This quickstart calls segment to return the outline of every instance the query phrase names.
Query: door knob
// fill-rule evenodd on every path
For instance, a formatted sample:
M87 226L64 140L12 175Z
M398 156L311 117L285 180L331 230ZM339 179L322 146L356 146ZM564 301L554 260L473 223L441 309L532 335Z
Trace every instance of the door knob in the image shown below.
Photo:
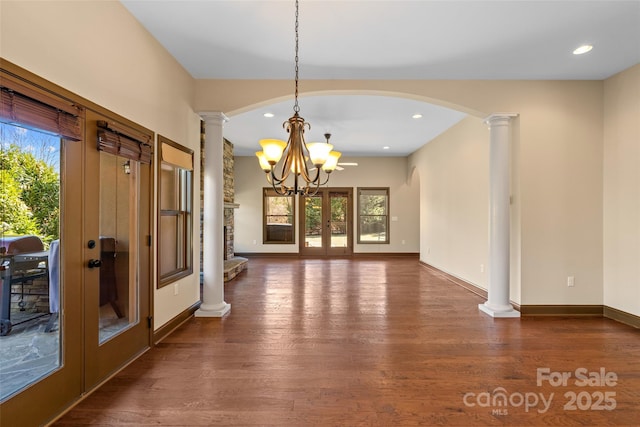
M97 268L101 267L102 262L98 259L90 259L88 262L88 267L91 268Z

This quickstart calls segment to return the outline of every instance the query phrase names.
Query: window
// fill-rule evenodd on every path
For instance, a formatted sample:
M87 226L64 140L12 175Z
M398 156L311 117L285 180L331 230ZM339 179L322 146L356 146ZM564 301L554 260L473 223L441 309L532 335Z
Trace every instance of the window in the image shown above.
M284 196L278 195L273 189L267 188L263 188L263 243L268 244L291 244L295 243L295 229L294 225L295 209L294 196Z
M389 243L389 188L358 188L358 243Z
M161 160L158 172L159 215L158 250L159 288L167 285L193 272L193 250L192 246L193 224L193 151L163 137L158 135Z

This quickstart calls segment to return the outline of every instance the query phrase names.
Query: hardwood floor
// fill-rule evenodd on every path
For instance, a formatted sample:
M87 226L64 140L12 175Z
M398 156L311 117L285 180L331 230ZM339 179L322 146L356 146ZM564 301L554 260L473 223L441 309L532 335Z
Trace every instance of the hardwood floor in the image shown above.
M527 317L519 319L493 319L477 310L483 299L409 259L302 260L251 258L247 271L225 285L226 301L232 304L231 314L222 319L198 318L188 322L65 415L54 425L275 426L553 425L640 425L640 331L604 318ZM552 381L563 372L571 373L566 385L553 386L547 379L538 386L538 370L548 368ZM587 373L605 371L604 379L596 386L585 385L578 375L584 367ZM507 400L501 407L500 392Z

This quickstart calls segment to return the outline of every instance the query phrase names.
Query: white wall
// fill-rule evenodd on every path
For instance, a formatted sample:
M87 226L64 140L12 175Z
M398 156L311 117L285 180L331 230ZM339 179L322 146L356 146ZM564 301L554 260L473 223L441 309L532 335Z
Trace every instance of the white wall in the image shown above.
M604 302L607 306L640 316L640 65L635 66L606 80L604 84L604 258Z
M382 158L378 157L349 157L340 160L346 162L358 162L358 167L348 166L342 171L334 171L327 186L334 187L352 187L356 198L356 187L390 187L390 200L389 215L397 220L390 222L390 244L358 244L354 234L354 253L373 253L406 252L417 253L419 249L419 198L417 182L407 183L407 159L403 157ZM269 186L255 156L251 157L237 156L234 163L235 201L241 207L234 212L235 230L234 240L235 251L239 253L299 253L297 235L295 244L288 245L276 244L262 244L262 188ZM357 224L354 204L354 229ZM298 234L298 223L296 218L296 234ZM296 215L301 210L296 205Z
M195 81L148 33L118 1L5 1L0 3L0 54L7 60L93 102L194 150L199 153L200 130L199 119L192 108ZM199 278L197 273L179 282L179 295L173 296L173 285L155 292L154 303L155 328L160 326L199 300ZM194 231L195 271L199 271L198 246L198 229ZM199 172L199 161L196 157L196 177ZM196 195L199 191L199 183L196 179ZM196 197L196 212L200 208Z

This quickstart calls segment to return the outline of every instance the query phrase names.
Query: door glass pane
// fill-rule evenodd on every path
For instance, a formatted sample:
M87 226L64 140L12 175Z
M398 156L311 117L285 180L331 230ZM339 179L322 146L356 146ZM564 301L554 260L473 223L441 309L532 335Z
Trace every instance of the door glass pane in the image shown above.
M304 237L305 247L315 247L319 248L322 247L322 197L318 196L306 197L303 198L305 206L305 235Z
M347 195L338 193L330 193L330 208L331 206L330 231L331 235L330 242L330 246L334 248L337 247L347 247L347 237L348 233L347 224L347 207L348 199Z
M0 263L0 400L4 400L29 385L40 380L61 366L62 342L58 315L61 277L59 267L60 252L59 229L61 211L60 206L60 187L61 141L59 137L11 125L0 123Z
M99 338L100 344L138 322L138 293L136 269L137 263L136 257L138 245L137 237L138 199L138 163L101 151L100 156L100 248L99 323Z

